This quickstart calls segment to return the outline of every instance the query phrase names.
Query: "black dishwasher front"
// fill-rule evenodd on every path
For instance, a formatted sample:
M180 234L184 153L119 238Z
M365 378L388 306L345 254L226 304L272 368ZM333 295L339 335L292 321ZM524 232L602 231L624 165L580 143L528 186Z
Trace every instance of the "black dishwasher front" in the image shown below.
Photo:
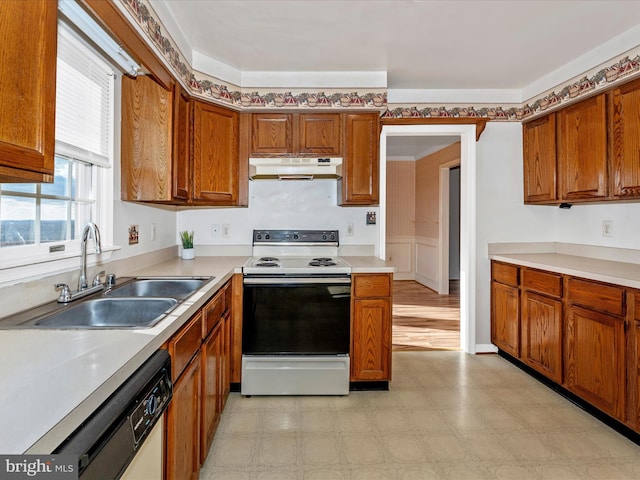
M90 480L116 480L121 477L154 426L161 418L172 396L171 369L170 357L166 350L158 350L82 424L52 453L78 455L79 478Z

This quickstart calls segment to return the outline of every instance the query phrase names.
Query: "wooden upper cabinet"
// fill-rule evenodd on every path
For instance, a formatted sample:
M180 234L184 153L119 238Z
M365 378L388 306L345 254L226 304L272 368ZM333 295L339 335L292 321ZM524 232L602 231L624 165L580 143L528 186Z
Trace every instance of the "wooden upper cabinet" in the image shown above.
M341 129L340 114L301 114L299 117L299 145L298 152L302 154L317 154L333 156L339 156L341 153Z
M172 112L173 92L166 90L149 77L141 75L134 79L123 76L122 81L121 188L121 200L172 202L172 131L173 117Z
M338 202L340 206L361 205L375 205L379 203L379 113L349 113L343 115L344 137L344 143L342 177L338 184Z
M558 150L558 168L560 191L560 198L565 201L580 200L601 200L606 198L608 193L607 160L607 134L605 94L601 94L567 107L557 112L558 126L557 134Z
M259 157L292 156L316 156L320 155L335 156L341 156L341 123L340 114L334 113L301 114L295 113L257 113L252 115L251 134L251 155Z
M237 112L221 107L198 101L193 101L193 182L194 188L193 197L194 203L200 203L231 206L238 205L239 197L239 164L238 160L239 144L238 132L239 128L239 117Z
M174 88L173 123L173 188L172 193L174 198L186 201L190 199L191 189L190 126L191 126L190 109L190 99L188 93L177 83Z
M57 2L48 0L2 0L0 4L0 77L0 153L0 182L52 182L54 169L56 80L57 20Z
M524 203L544 203L553 202L557 199L556 178L556 114L553 113L523 125L524 188Z
M614 89L610 95L610 109L609 122L611 157L612 168L611 172L612 196L621 199L640 198L640 80L636 80Z
M251 142L251 155L278 155L285 156L293 153L293 119L291 114L252 114Z

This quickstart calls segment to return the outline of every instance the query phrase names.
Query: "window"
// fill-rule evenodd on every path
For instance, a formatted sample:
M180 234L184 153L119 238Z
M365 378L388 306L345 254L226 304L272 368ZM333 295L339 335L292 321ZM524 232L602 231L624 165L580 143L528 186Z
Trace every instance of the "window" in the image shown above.
M0 268L30 264L79 254L79 237L85 224L90 221L98 223L103 234L111 229L109 219L100 218L103 211L109 211L113 193L111 166L113 154L113 121L115 72L110 64L92 50L69 26L61 22L59 26L56 96L56 121L55 174L53 184L0 184ZM64 254L56 256L57 250L64 250ZM48 248L60 244L59 248Z

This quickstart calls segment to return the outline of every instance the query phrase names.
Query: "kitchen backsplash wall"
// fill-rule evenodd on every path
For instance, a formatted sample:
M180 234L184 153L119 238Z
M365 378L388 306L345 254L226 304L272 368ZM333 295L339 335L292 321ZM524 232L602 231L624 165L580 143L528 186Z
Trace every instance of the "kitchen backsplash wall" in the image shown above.
M379 207L341 207L337 205L337 180L319 179L311 181L292 181L262 180L249 182L249 208L219 208L186 210L178 212L177 224L178 231L193 230L196 249L200 245L251 245L252 229L339 229L340 245L360 245L375 246L378 238L378 224L366 225L366 212L375 212L377 219L379 212ZM348 231L349 224L353 224L352 236Z

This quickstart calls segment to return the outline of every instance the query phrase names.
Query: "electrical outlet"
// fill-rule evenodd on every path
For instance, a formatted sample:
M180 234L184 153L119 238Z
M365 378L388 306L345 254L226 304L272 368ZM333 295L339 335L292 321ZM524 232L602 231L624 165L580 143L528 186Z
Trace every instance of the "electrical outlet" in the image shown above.
M366 223L367 225L371 225L376 224L376 213L374 212L367 212L366 217Z
M219 238L220 234L220 224L212 224L211 227L211 234L212 238Z
M128 241L129 245L138 244L139 238L139 234L138 225L130 225L128 229Z
M613 235L613 222L610 220L604 220L602 223L602 235L606 237L612 237Z
M354 232L354 223L352 222L347 223L346 236L353 236Z
M229 238L230 236L230 224L222 224L222 237L225 238Z

